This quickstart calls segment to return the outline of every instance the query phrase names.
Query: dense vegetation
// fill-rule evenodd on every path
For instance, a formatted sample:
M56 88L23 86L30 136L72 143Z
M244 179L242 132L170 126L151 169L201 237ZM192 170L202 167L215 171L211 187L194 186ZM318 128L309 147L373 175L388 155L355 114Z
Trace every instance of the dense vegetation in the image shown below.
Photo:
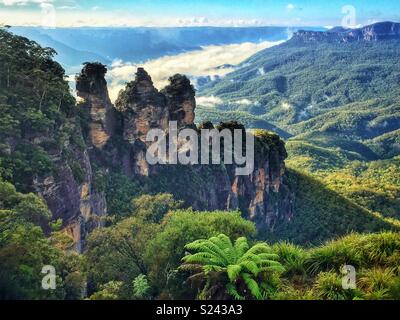
M272 245L254 240L255 228L252 223L242 218L238 212L200 212L178 209L181 204L167 194L135 198L132 203L133 210L130 216L108 227L94 231L88 241L87 250L81 255L68 250L72 240L61 231L53 231L47 236L37 224L38 220L49 219L49 213L41 200L33 195L25 196L16 192L10 184L2 183L0 187L2 199L1 221L1 299L78 299L83 297L86 280L90 299L97 300L166 298L164 299L245 299L399 299L400 275L398 265L400 242L399 233L386 233L366 235L351 235L318 247L306 249L284 242ZM45 291L40 289L41 277L40 269L46 264L51 264L64 271L57 278L57 291ZM344 290L341 285L341 268L345 263L357 267L359 285L357 290ZM188 249L193 255L185 255ZM230 239L237 239L233 245Z
M52 60L55 53L51 48L42 48L35 43L23 38L14 36L4 30L0 29L0 109L1 113L0 124L0 176L4 179L11 182L21 191L32 191L32 180L39 175L47 174L55 169L53 158L61 155L66 159L70 153L65 147L68 143L77 144L81 141L79 137L75 135L73 116L75 111L75 102L69 91L68 83L64 80L64 71L61 66ZM75 171L80 171L72 157L69 161L76 166Z
M79 299L83 297L85 285L83 262L83 257L76 253L67 250L73 245L73 240L64 233L59 231L61 225L60 221L49 223L51 214L43 200L33 194L19 194L12 185L4 182L0 182L0 299ZM56 279L57 285L56 290L43 290L41 286L44 275L40 272L45 265L53 265L59 272Z

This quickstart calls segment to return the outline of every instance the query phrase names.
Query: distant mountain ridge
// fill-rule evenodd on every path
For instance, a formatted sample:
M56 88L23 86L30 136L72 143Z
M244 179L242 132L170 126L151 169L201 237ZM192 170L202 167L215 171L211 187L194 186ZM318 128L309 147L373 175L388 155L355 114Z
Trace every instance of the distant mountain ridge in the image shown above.
M113 28L109 27L97 28L93 27L48 29L37 27L12 27L11 30L14 34L26 37L37 42L42 46L55 48L58 53L56 59L70 74L81 70L81 64L87 61L98 61L109 66L113 60L120 59L127 62L139 63L169 55L174 55L195 50L200 50L203 46L236 44L247 42L259 43L265 41L272 42L286 40L291 36L293 32L298 31L301 27L248 27L244 28L214 27L187 27L165 28L148 27L126 28ZM320 27L313 27L306 30L325 30Z
M296 42L296 41L303 42L345 42L368 41L374 41L387 40L400 39L400 23L388 22L382 22L355 29L348 29L341 27L336 27L325 32L302 30L295 32L291 41Z

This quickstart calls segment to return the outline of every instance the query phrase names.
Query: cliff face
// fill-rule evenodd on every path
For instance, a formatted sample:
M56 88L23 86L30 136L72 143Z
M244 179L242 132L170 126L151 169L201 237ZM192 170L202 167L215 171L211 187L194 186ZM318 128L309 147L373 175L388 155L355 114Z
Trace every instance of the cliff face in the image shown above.
M400 40L400 23L386 22L379 23L356 29L345 29L340 27L329 30L325 32L305 31L300 31L295 33L291 41L305 42L303 43L322 42L336 43L353 42L362 41L366 42L386 40Z
M119 113L122 119L121 130L123 140L130 144L131 161L134 173L141 175L148 176L157 168L150 167L146 161L145 157L148 144L146 140L147 133L152 129L160 129L166 132L169 127L169 121L177 121L179 128L189 125L193 125L194 121L195 97L195 92L189 81L185 76L179 75L170 78L170 83L165 89L160 92L153 85L151 78L143 68L138 68L136 75L135 80L127 84L126 88L120 94L116 102L115 108Z
M69 151L67 157L54 153L54 159L57 169L55 174L40 178L35 181L35 189L46 201L55 218L62 218L67 232L73 236L78 251L83 249L88 232L102 225L102 217L108 213L104 192L95 189L93 166L104 175L116 168L131 179L145 179L149 185L147 189L157 192L170 192L178 199L185 201L186 205L198 210L232 210L239 209L250 219L254 221L262 232L271 232L278 220L289 220L293 214L293 196L283 182L285 151L284 145L278 136L264 132L256 134L256 160L254 172L247 176L235 176L235 165L160 165L150 166L144 158L148 147L145 141L146 133L153 128L167 131L169 121L177 121L179 129L190 127L197 129L194 123L195 113L195 92L186 76L176 75L170 78L170 84L160 92L154 87L150 77L145 70L139 68L135 80L127 84L126 89L121 92L115 107L110 103L105 77L106 69L98 64L86 64L81 73L77 78L77 95L83 99L79 106L88 117L86 141L85 145L72 144L66 147ZM75 123L72 130L82 137L80 125ZM116 145L124 145L124 152ZM208 128L213 128L212 124L208 124ZM164 189L157 189L162 185Z
M156 181L166 177L167 191L172 193L197 210L228 210L240 209L252 220L256 222L259 228L272 230L275 223L280 219L290 219L293 213L292 206L293 201L292 196L282 180L284 173L284 160L287 156L282 140L276 135L265 133L256 136L256 144L262 146L256 150L256 169L250 176L235 176L235 166L200 165L186 166L177 165L149 166L145 160L146 145L144 140L151 127L167 131L169 121L177 121L179 129L189 127L197 129L194 123L196 102L194 89L187 77L180 75L175 75L169 79L169 85L159 92L153 85L150 77L143 69L139 68L135 80L127 84L126 89L121 92L116 103L116 109L121 113L123 120L122 128L123 138L136 148L132 153L134 166L141 169L135 173L147 176ZM220 125L220 130L230 125ZM213 128L211 123L207 128Z
M160 92L155 88L150 77L143 68L138 68L135 80L127 84L126 88L120 94L116 102L116 109L122 114L123 120L123 138L133 144L137 140L144 142L147 134L150 129L156 128L164 131L168 129L169 121L177 121L179 128L194 124L194 111L196 106L195 97L195 91L189 80L185 76L179 75L175 75L169 79L170 82L168 86Z
M294 196L284 182L285 165L284 161L287 155L283 141L276 135L262 131L254 132L256 140L255 155L256 160L255 169L249 176L235 176L231 173L232 186L231 203L230 207L234 207L235 202L241 211L246 213L248 218L256 223L259 230L273 231L275 225L280 221L287 221L291 219L293 215Z
M178 74L170 78L170 84L161 92L165 95L167 103L167 108L169 115L169 121L177 121L178 125L178 128L189 126L194 124L196 103L195 98L195 91L193 87L190 83L189 79L184 76Z
M89 156L88 149L84 146L69 142L64 147L68 151L67 155L56 150L51 155L52 160L55 169L45 176L36 177L33 182L33 187L38 194L44 198L55 219L62 219L64 228L67 232L74 240L76 250L81 251L84 246L86 235L94 229L102 225L101 217L106 215L107 211L107 207L104 194L95 190L93 183L93 179L92 162ZM73 121L69 124L76 135L83 140L80 125Z

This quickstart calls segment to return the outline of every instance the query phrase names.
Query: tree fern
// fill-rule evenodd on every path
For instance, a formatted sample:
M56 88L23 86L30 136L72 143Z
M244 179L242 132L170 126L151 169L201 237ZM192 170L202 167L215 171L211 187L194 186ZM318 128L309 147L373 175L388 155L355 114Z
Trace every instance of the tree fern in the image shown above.
M207 279L206 285L201 292L202 297L207 296L214 289L218 287L217 283L211 284L214 280L223 284L226 292L229 296L239 300L248 297L259 299L265 296L262 291L265 286L260 286L257 281L263 281L262 276L264 273L283 272L283 266L278 262L279 256L271 252L271 248L265 243L259 243L250 248L246 238L239 238L232 244L231 240L225 235L222 234L216 237L213 237L207 240L198 240L186 245L184 248L195 253L186 255L182 260L184 264L179 268L183 270L196 271L195 277L203 276Z

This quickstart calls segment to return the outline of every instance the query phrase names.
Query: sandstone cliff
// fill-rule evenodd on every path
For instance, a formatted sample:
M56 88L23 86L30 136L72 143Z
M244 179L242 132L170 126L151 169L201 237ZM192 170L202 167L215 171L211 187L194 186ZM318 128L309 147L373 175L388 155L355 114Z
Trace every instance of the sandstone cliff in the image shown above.
M104 77L107 71L107 70L103 65L96 63L91 64L87 63L76 79L76 84L77 94L82 100L80 107L87 113L90 120L89 125L89 130L90 144L97 148L103 148L105 144L109 141L113 133L115 122L114 110L108 95L107 83Z
M54 170L43 176L36 177L33 182L33 187L38 194L44 198L50 210L53 214L53 219L62 219L64 228L74 241L76 250L81 251L84 246L86 235L94 229L102 225L102 217L106 215L107 209L104 193L96 190L93 184L93 177L92 162L89 156L88 149L83 144L83 140L80 126L75 119L70 119L70 123L68 124L75 133L74 135L82 140L82 144L75 143L69 139L65 141L64 150L62 151L55 149L50 155L52 159Z
M340 27L334 28L325 32L309 31L300 31L295 33L292 39L294 41L306 43L321 42L340 43L361 41L366 42L388 40L400 40L400 23L386 22L381 22L364 27L355 29L347 29Z
M179 129L189 127L196 128L194 123L196 106L194 89L187 77L180 75L175 75L169 79L170 83L160 92L154 87L150 77L143 68L139 68L135 80L127 84L126 89L121 92L116 103L116 108L121 114L123 119L122 130L122 138L134 146L142 146L131 153L134 165L142 170L136 170L136 174L147 176L155 182L155 190L161 192L171 192L178 198L185 201L187 206L191 206L198 210L228 210L240 209L250 219L256 222L259 228L271 230L279 219L290 219L293 213L293 196L284 184L282 180L284 173L284 159L287 157L283 141L276 135L264 132L256 134L256 169L250 176L234 176L235 166L215 165L194 165L190 166L174 165L165 165L149 166L144 159L146 150L145 137L151 127L167 131L169 121L177 121ZM219 128L229 127L229 124L221 124ZM157 186L157 181L164 186L162 189ZM213 127L212 123L208 125L209 129Z
M286 153L283 141L276 135L263 131L255 132L256 146L256 159L254 172L247 176L235 176L235 165L149 165L145 158L148 145L144 140L149 129L155 128L166 131L170 121L177 121L179 129L190 127L199 130L203 128L213 128L212 123L207 123L198 128L194 123L196 106L195 91L187 78L181 75L171 76L169 85L160 92L155 88L150 77L145 70L139 68L135 78L120 94L115 107L111 104L105 79L106 68L98 63L87 63L77 78L77 94L82 100L78 106L81 114L69 118L67 124L72 135L65 140L62 150L56 149L50 153L55 170L43 176L36 177L33 186L36 192L44 198L55 219L62 218L64 228L74 239L77 250L83 250L88 233L103 224L103 217L107 215L106 189L99 187L97 176L106 177L116 171L134 181L140 181L148 192L168 192L174 194L176 198L197 210L241 210L246 217L254 221L261 232L272 232L276 224L281 220L289 220L293 214L293 195L283 181ZM235 122L217 126L218 131L224 128L244 128Z

